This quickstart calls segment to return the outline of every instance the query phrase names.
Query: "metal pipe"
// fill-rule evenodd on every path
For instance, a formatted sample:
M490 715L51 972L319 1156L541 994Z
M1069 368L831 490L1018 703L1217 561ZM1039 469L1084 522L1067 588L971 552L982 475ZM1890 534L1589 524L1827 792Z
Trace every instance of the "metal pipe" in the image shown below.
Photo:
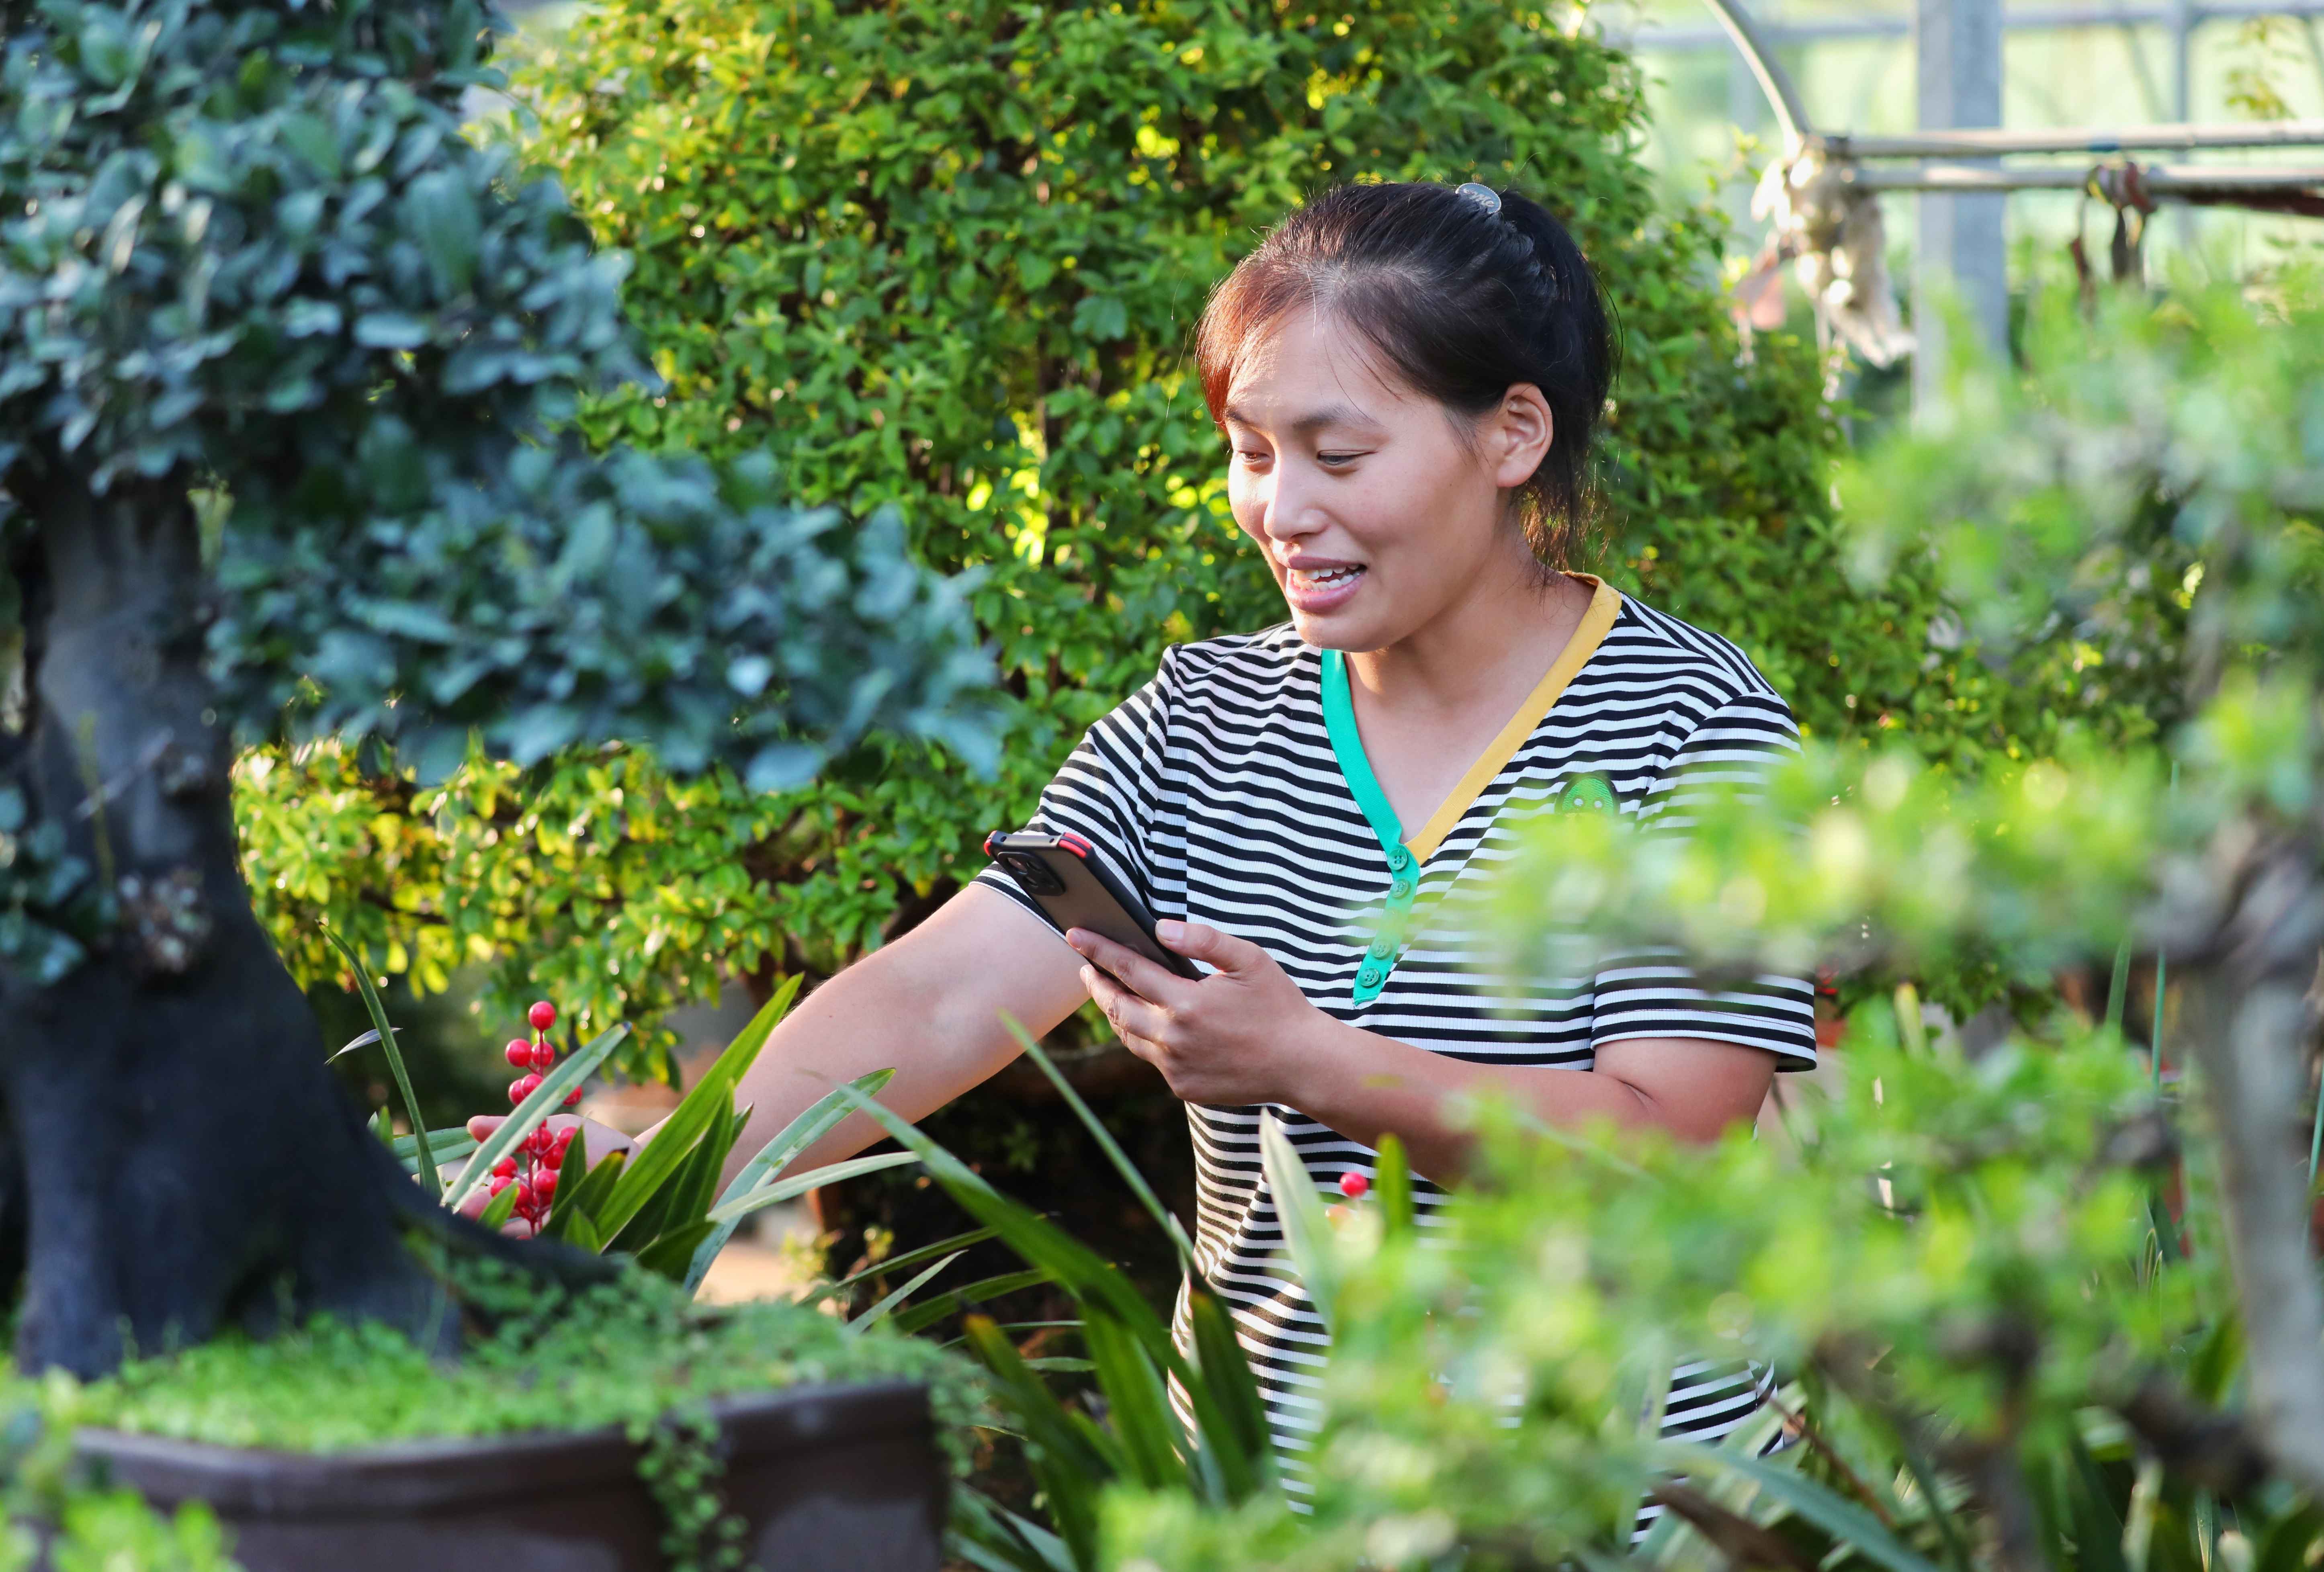
M1986 192L2027 189L2080 189L2088 183L2089 170L2068 168L1999 169L1987 165L1926 164L1902 168L1847 167L1836 171L1841 182L1871 191ZM2147 193L2161 196L2224 188L2280 189L2324 188L2324 167L2188 165L2142 166L2139 178Z
M1772 107L1784 140L1785 159L1796 157L1813 133L1803 103L1790 78L1765 41L1740 0L1705 0L1718 17L1726 36L1745 59Z
M2045 31L2171 23L2174 9L2167 5L2071 6L2006 12L2003 25L2009 31ZM1754 23L1762 44L1774 45L1856 38L1902 38L1910 34L1911 23L1899 17L1841 17L1812 21ZM2190 26L2214 20L2324 16L2324 0L2224 0L2218 4L2190 5L2185 12ZM1646 27L1619 34L1628 49L1701 49L1724 46L1732 36L1721 27Z
M2028 154L2109 154L2130 151L2177 152L2283 146L2324 146L2324 119L2209 126L2171 124L2032 130L1964 129L1896 135L1860 135L1846 133L1826 133L1816 139L1835 156L1861 159Z

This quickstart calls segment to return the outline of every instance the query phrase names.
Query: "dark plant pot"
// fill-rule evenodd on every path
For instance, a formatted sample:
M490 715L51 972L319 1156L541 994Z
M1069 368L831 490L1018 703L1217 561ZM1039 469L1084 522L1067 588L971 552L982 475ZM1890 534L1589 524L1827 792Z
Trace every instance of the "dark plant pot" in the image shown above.
M249 1572L662 1572L664 1518L637 1475L637 1451L616 1429L395 1445L327 1456L241 1448L90 1430L78 1438L82 1454L163 1509L191 1499L207 1502L233 1532L233 1556ZM724 1499L746 1522L747 1563L767 1572L937 1572L949 1483L922 1386L897 1382L798 1388L714 1403L724 1436Z

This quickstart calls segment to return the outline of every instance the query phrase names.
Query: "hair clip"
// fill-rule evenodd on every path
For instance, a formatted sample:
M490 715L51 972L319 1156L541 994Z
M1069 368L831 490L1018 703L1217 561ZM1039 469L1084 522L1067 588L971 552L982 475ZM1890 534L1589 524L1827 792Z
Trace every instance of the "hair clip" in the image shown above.
M1499 217L1502 205L1501 197L1488 186L1474 181L1462 184L1457 188L1454 194L1473 203L1489 217Z

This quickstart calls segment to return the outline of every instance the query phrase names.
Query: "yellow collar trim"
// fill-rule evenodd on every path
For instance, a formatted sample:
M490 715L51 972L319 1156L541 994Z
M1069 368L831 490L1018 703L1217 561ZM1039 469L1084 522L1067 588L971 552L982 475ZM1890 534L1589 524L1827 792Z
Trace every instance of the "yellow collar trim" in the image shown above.
M1416 860L1425 861L1519 749L1600 645L1620 612L1622 594L1594 575L1573 574L1567 575L1593 586L1593 597L1585 615L1555 661L1496 738L1489 743L1424 825L1404 841Z

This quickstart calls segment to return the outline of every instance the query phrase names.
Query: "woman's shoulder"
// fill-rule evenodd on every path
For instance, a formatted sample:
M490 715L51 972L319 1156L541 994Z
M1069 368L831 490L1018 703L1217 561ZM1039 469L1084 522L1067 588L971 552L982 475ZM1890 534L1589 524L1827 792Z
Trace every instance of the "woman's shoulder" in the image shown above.
M1312 696L1319 683L1316 653L1287 621L1253 632L1226 635L1170 646L1164 653L1160 680L1173 698L1187 701L1212 699L1268 703L1304 689Z
M1730 641L1625 593L1620 612L1582 676L1604 684L1656 688L1674 699L1684 694L1713 709L1735 703L1771 706L1789 713L1784 699L1742 650Z

